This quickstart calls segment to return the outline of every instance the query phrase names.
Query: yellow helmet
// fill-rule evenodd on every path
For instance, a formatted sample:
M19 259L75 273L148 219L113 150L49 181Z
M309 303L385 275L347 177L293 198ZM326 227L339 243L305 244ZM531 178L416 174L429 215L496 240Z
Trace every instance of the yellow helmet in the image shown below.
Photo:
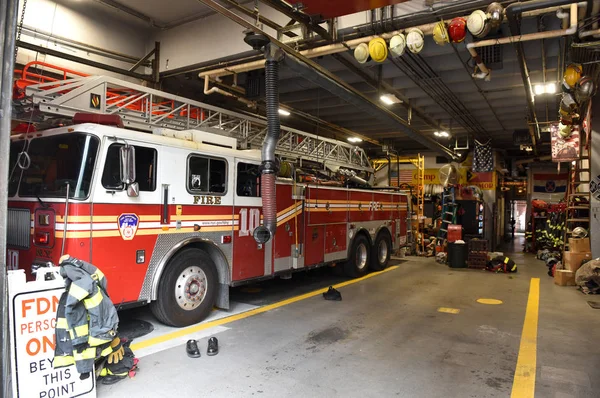
M372 59L376 62L380 63L386 60L388 55L388 51L387 44L383 38L375 38L369 42L369 53Z
M442 46L449 42L449 38L448 34L447 29L444 22L442 21L438 21L440 22L436 23L433 29L433 36L434 40L437 44Z
M573 63L568 65L565 71L563 76L564 82L570 89L574 88L577 82L581 78L582 72L582 64L575 64Z

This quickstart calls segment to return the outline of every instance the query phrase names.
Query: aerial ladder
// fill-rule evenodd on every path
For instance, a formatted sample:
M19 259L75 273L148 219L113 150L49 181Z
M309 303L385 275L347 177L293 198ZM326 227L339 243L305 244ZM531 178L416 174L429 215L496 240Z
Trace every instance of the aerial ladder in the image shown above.
M46 120L50 118L72 118L76 113L85 112L120 116L126 128L150 132L167 129L176 130L200 130L235 138L239 149L261 148L267 132L267 118L235 112L108 76L92 76L37 61L33 66L28 64L16 77L13 102L17 105L22 120ZM278 155L299 161L308 160L323 164L327 170L336 171L341 167L369 173L374 171L366 154L363 149L346 142L319 136L281 125L281 133L276 149ZM45 74L39 70L53 72Z

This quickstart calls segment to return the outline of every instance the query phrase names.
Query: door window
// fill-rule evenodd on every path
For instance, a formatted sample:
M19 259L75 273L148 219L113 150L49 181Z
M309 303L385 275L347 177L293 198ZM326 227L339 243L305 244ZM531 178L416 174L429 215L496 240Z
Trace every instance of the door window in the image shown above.
M259 166L260 165L240 162L237 166L237 183L236 192L237 196L248 197L261 197L260 184L260 173Z
M209 157L196 155L191 155L188 159L187 188L190 193L197 194L225 194L227 190L227 162L223 159Z
M134 146L135 150L136 181L139 185L139 191L156 191L156 175L157 153L156 149L140 146ZM115 190L123 190L125 187L120 178L120 161L119 152L123 144L113 144L108 148L107 157L102 178L102 184L106 189Z

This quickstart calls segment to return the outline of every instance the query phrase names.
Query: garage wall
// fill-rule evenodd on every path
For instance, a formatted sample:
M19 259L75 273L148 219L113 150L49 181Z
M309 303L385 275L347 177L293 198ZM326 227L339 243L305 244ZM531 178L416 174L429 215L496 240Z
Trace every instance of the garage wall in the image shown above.
M24 26L30 27L42 32L64 37L98 47L141 58L145 55L146 51L148 32L147 28L140 24L125 19L121 16L98 6L93 2L66 1L57 2L49 0L28 0L25 15ZM80 57L128 69L132 65L114 60L56 43L42 34L35 34L23 30L21 40L39 45ZM31 51L19 49L17 63L24 64L36 60L45 62L90 74L124 77L113 73L75 63L58 58L41 54ZM127 78L127 80L134 81L137 79ZM20 11L23 4L21 0L20 5Z
M252 48L244 42L244 28L240 25L219 14L215 14L171 29L155 32L152 41L152 46L155 41L161 41L161 59L160 72L192 65L242 53L251 52ZM289 20L284 15L261 3L259 8L261 15L281 25L286 25ZM264 31L271 35L276 36L276 31L265 26ZM239 14L251 23L251 17Z

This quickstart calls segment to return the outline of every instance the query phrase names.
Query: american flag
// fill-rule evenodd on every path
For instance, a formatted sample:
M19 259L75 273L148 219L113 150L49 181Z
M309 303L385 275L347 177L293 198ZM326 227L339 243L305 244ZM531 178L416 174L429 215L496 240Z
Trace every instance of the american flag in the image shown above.
M399 172L399 176L400 184L404 183L411 184L413 181L413 176L414 170L408 169L404 169L406 170L401 169ZM392 170L391 173L391 180L390 185L393 186L398 186L398 171L396 170Z

